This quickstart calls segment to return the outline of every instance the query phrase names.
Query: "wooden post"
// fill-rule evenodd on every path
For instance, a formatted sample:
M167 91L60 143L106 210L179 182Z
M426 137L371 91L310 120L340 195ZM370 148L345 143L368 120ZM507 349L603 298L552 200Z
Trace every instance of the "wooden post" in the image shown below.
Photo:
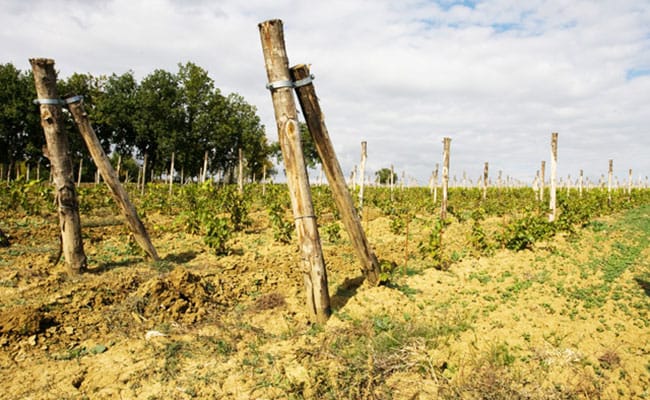
M483 181L483 193L482 197L485 201L487 197L488 179L488 166L489 168L488 162L484 162Z
M159 260L158 255L149 238L147 231L138 216L134 207L130 201L127 193L120 183L117 175L103 149L89 121L87 114L81 101L77 101L69 103L69 109L74 118L76 124L87 147L101 175L109 188L113 198L118 205L133 233L136 241L151 258L155 261Z
M557 147L558 133L552 133L551 148L551 172L550 193L549 210L550 208L549 222L553 222L555 220L557 212L556 207L557 173Z
M266 176L266 164L264 164L263 167L262 185L262 195L265 195Z
M447 217L448 189L449 179L450 147L451 138L445 137L443 140L443 150L442 189L441 213L440 216L441 220L445 220Z
M29 59L32 68L37 96L41 100L40 107L41 124L43 128L47 145L47 151L51 166L51 173L54 183L59 216L62 251L70 273L77 274L86 269L87 261L83 246L79 211L74 182L73 171L68 140L65 130L61 104L44 104L44 102L53 102L59 100L56 83L56 73L54 67L54 59Z
M243 194L244 182L244 171L243 166L244 164L243 151L241 147L238 150L238 190L240 194Z
M317 151L322 162L322 166L328 181L343 223L359 259L364 276L370 285L376 285L380 283L380 265L370 246L353 203L352 198L345 185L345 179L330 139L324 119L313 84L307 84L296 89L302 110ZM293 80L298 81L311 76L307 65L298 65L291 69Z
M613 160L611 159L609 160L608 173L607 189L608 193L608 205L611 206L612 198L611 191L612 191L613 171Z
M628 172L628 177L627 192L628 196L630 196L632 191L633 176L633 172L631 168L630 168Z
M118 178L119 181L120 177L120 172L121 168L122 158L121 154L117 156L119 157L118 158L116 170L116 174Z
M169 173L169 195L170 197L173 193L174 170L175 156L175 152L172 152Z
M84 157L80 158L79 165L78 175L77 182L77 186L80 186L82 175L83 162L83 158Z
M359 174L359 209L360 217L362 217L363 211L364 183L365 185L365 169L367 157L367 142L362 140L361 145L361 156Z
M433 200L434 206L437 202L438 189L439 171L439 165L440 164L436 163L434 172L433 173L433 189L434 187L433 194Z
M583 175L583 171L584 170L580 169L579 174L579 196L582 197L583 191L584 179Z
M148 155L149 154L145 153L143 163L141 177L141 196L144 196L146 180L146 173L147 167Z
M539 201L542 202L544 201L545 179L545 168L546 164L544 160L541 161L540 176L540 184L539 197Z
M390 166L390 177L389 181L390 185L390 194L391 201L393 201L393 197L394 183L395 185L394 178L395 173L394 171L394 167L392 163Z
M41 165L40 159L37 163L36 176L36 180L40 182L40 163ZM1 172L0 175L1 177Z
M204 154L204 160L200 182L203 183L206 181L208 164L208 151L206 150Z
M296 106L291 85L271 89L280 145L283 156L295 223L302 259L302 269L306 291L308 308L312 315L322 322L326 321L331 313L327 277L320 239L313 207L307 172L300 137ZM283 33L283 25L281 20L272 20L259 23L259 28L268 81L270 83L291 81Z

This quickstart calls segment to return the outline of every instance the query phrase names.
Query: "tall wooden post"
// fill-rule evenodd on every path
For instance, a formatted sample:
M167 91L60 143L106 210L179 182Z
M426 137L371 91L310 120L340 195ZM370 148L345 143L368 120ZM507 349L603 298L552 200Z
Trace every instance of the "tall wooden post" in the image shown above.
M172 152L170 165L169 174L169 195L170 197L173 193L174 170L175 156L175 152ZM119 182L119 178L118 176L118 180Z
M39 99L40 107L41 124L43 128L47 145L47 151L51 166L51 173L54 183L59 216L62 251L70 273L77 274L86 269L87 261L82 242L80 217L75 187L68 140L65 132L63 115L56 85L56 73L54 67L54 60L38 58L29 60L31 64L35 83L36 92Z
M484 162L483 181L483 193L482 197L485 201L487 197L488 179L488 169L489 167L488 162Z
M369 244L357 213L351 196L346 187L344 177L328 132L315 90L314 85L310 83L296 88L300 104L316 149L322 162L322 166L328 181L343 223L359 259L364 276L370 285L380 284L380 268L379 263ZM295 81L300 81L310 76L309 67L305 65L297 65L291 69L292 76Z
M612 198L611 192L612 192L613 171L613 160L611 159L609 160L608 173L607 189L608 193L608 205L611 206Z
M75 122L86 145L101 175L109 188L113 198L118 205L133 233L136 241L143 249L154 261L158 261L159 257L149 238L147 231L138 216L134 207L130 201L127 193L120 183L118 178L95 133L90 123L82 102L78 100L73 102L69 102L69 109L74 118Z
M545 168L546 164L544 160L541 161L540 176L540 186L539 197L539 201L542 202L544 201L545 179Z
M289 71L283 31L283 25L281 20L264 21L258 25L260 33L268 81L270 85L278 84L278 87L271 87L271 92L281 149L285 166L295 223L302 259L302 269L309 311L321 322L326 321L331 313L327 277L320 239L313 207L307 172L301 144L297 113L291 85L282 85L277 83L291 82L291 76Z
M367 142L362 140L361 145L361 156L359 174L359 211L362 216L363 210L363 202L365 179L365 169L367 157Z
M551 171L550 194L549 208L550 210L549 221L552 222L555 220L557 212L556 207L557 173L557 147L558 133L552 133L551 144Z
M243 194L244 182L244 162L243 151L241 147L238 150L238 190L240 194Z
M442 220L446 219L447 215L448 192L449 178L450 146L451 138L445 137L443 140L443 158L442 181L442 191L441 212L440 217Z

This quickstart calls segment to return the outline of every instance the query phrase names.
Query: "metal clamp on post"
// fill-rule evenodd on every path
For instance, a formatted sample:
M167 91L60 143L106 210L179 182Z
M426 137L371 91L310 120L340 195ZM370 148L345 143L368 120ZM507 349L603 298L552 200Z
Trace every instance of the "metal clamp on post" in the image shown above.
M294 88L297 88L308 85L309 84L314 80L315 76L312 74L309 75L309 76L294 82Z
M35 104L42 105L64 105L66 104L64 100L60 99L52 99L38 98L33 100L34 105Z
M270 90L274 90L285 87L293 88L295 84L291 81L287 80L283 80L281 81L277 81L271 82L266 85L266 88Z
M83 96L81 95L77 95L65 99L63 100L65 104L70 104L80 102L83 100Z

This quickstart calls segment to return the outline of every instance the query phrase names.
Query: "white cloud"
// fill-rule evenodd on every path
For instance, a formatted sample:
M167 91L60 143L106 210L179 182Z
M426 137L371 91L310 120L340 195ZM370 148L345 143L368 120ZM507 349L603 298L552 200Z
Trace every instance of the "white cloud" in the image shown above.
M158 68L175 71L178 62L193 61L205 68L224 92L236 91L257 106L272 140L276 137L270 98L264 87L266 81L257 24L265 19L283 18L290 63L311 63L327 124L344 169L348 171L358 162L360 140L368 140L370 171L393 164L425 184L436 162L440 162L443 136L452 136L452 173L461 178L464 169L472 180L481 174L484 161L490 161L492 171L503 170L505 175L532 179L542 159L549 159L550 132L559 131L559 174L577 176L579 168L596 178L606 169L607 160L613 157L622 177L630 167L644 175L650 175L650 159L646 155L650 147L650 7L638 1L467 1L463 2L410 0L401 2L352 0L318 1L250 1L110 0L90 2L79 1L7 0L0 5L0 37L5 61L27 70L29 57L53 57L64 76L73 72L122 73L132 69L140 78Z

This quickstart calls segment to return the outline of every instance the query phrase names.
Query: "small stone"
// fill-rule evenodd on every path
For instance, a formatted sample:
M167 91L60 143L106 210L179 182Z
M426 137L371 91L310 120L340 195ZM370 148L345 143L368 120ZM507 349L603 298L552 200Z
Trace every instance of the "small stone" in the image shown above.
M64 327L64 332L65 330L66 334L71 335L74 333L74 328L69 326L65 326L67 327Z

